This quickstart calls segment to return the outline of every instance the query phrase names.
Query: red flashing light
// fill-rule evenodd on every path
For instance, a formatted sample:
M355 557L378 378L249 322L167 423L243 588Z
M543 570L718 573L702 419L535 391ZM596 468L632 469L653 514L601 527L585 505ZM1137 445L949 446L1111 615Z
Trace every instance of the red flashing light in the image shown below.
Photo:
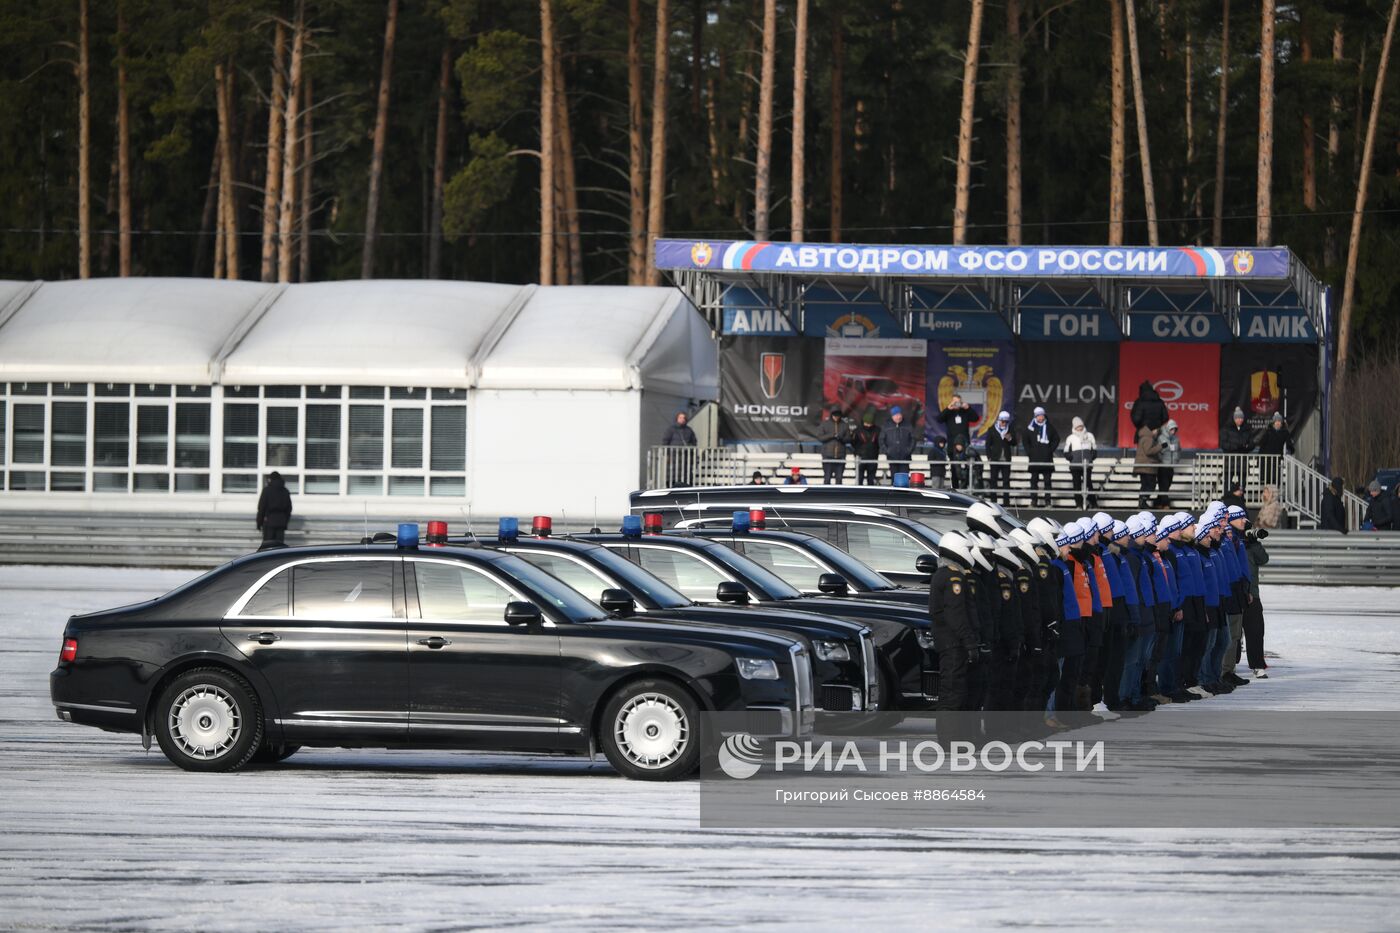
M427 526L425 544L431 547L438 547L445 546L447 542L448 530L447 523L443 521L428 521Z
M766 526L766 516L763 509L753 509L749 510L750 526L753 530L763 530Z
M650 512L644 514L643 523L645 534L661 534L663 529L663 519L661 513Z
M70 638L64 639L60 654L60 661L67 662L73 662L76 658L78 644L76 639Z
M914 472L910 474L910 485L916 487L923 487L925 484L925 474L921 472Z
M552 517L548 516L534 516L532 523L532 535L539 537L548 537L552 531Z

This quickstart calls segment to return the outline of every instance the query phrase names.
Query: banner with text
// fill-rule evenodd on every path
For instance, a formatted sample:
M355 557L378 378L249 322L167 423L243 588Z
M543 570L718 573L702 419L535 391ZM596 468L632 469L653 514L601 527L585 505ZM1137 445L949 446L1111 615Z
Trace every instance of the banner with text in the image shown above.
M1046 408L1048 418L1063 437L1068 433L1074 416L1082 417L1089 431L1095 434L1100 447L1112 447L1116 433L1116 406L1118 399L1118 347L1113 343L1091 342L1046 343L1025 341L1018 345L1018 378L1015 413L1017 428L1024 428L1031 419L1034 406Z
M1117 445L1132 449L1136 444L1136 429L1131 420L1131 407L1138 396L1141 382L1151 382L1179 427L1178 434L1182 447L1188 449L1215 449L1218 445L1218 428L1215 410L1220 388L1220 348L1219 344L1151 343L1126 342L1119 346L1119 391L1117 409Z
M982 446L981 441L992 428L999 411L1011 411L1013 427L1021 416L1015 405L1015 346L1009 341L974 343L929 341L927 359L928 408L930 412L926 432L927 439L947 436L946 427L933 419L946 407L955 393L982 417L971 431L974 446ZM1030 408L1025 408L1025 420L1030 421Z
M833 337L825 340L823 399L827 405L839 405L854 421L859 422L866 413L873 413L876 424L884 424L894 407L900 407L906 423L918 427L925 415L925 369L926 341L915 339L847 338Z
M822 341L808 338L747 336L743 337L722 337L720 343L720 438L727 442L767 441L813 441L821 404Z

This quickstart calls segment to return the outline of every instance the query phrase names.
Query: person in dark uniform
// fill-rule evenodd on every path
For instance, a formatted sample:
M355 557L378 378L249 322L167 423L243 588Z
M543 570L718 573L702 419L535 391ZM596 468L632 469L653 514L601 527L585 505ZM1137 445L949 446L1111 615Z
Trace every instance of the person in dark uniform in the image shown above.
M974 561L973 567L966 576L971 588L976 615L974 628L978 636L978 660L971 672L966 710L979 711L988 708L988 697L992 682L992 652L1000 615L997 577L989 557L990 550L982 535L969 532L964 536L969 543L969 551Z
M292 504L290 494L282 477L279 472L273 471L269 476L266 484L260 495L257 508L256 525L263 535L263 548L285 546L284 536L292 511Z
M1243 623L1247 660L1255 679L1268 679L1264 650L1265 622L1260 598L1258 569L1269 562L1269 555L1262 541L1269 534L1266 529L1246 528L1245 535L1246 556L1250 570L1250 591L1251 599L1246 609Z
M974 561L968 542L959 533L947 533L942 536L939 545L940 566L931 578L929 604L932 635L939 655L940 677L939 696L934 709L941 712L960 712L967 706L970 667L977 663L979 642L971 593L968 586L967 578ZM944 725L940 723L940 734L945 732Z
M1015 692L1024 638L1024 631L1022 601L1030 602L1029 579L1024 565L1013 550L1010 541L1000 540L993 552L998 588L994 598L1000 611L993 644L991 680L988 709L1007 712L1017 710L1020 706ZM1026 591L1021 590L1022 583L1026 583Z

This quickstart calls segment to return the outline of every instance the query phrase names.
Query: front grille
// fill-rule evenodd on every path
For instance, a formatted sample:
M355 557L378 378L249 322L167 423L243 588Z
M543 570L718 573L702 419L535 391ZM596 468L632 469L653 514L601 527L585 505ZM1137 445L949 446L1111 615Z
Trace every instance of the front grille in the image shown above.
M936 671L923 671L922 676L921 688L923 694L930 699L936 699L939 693L939 673Z
M746 726L745 730L751 735L778 736L785 735L791 731L790 716L788 710L777 708L749 708L747 712Z
M799 645L793 645L790 650L794 674L795 700L797 720L795 724L799 733L806 734L815 723L813 677L809 653Z
M869 629L862 631L860 642L864 675L866 705L866 709L874 709L878 708L880 692L879 687L879 675L872 635Z
M843 685L823 684L817 689L817 708L824 711L833 712L841 712L859 710L861 694L858 689Z

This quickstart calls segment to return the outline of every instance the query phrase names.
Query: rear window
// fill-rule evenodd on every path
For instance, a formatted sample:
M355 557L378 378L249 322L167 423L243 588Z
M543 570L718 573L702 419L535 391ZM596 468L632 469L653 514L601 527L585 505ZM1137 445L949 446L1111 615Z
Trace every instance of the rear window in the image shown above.
M283 617L287 616L290 596L289 590L291 575L290 571L283 570L264 584L245 605L241 614L248 616L262 616Z
M379 560L325 562L299 565L292 568L292 598L294 615L303 618L348 621L393 618L393 562Z

